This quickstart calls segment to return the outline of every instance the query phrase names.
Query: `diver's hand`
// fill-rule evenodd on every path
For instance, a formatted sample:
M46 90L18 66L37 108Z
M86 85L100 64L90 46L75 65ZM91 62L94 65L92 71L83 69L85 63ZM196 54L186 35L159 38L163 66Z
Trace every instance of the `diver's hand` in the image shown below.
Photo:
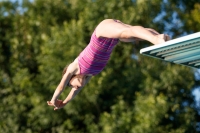
M53 106L55 111L56 110L63 108L65 105L62 100L58 100L58 98L55 102L49 101L47 101L47 103L49 106Z

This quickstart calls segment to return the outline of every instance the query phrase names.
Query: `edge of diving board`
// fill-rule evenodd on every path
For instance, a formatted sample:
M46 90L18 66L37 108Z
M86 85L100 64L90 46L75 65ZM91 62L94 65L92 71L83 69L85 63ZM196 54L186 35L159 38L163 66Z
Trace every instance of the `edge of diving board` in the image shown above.
M163 60L177 64L185 65L194 68L200 68L200 32L196 32L198 33L195 33L188 35L175 39L171 40L161 44L148 47L144 48L140 50L140 54L141 54L155 58L161 59Z

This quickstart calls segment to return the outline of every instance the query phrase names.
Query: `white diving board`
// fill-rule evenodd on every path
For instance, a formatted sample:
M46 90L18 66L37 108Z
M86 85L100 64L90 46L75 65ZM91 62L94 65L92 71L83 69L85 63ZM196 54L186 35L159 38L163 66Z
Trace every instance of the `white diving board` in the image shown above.
M144 48L140 50L140 54L146 55L152 57L164 60L170 62L174 63L179 64L185 65L194 68L200 68L200 32L198 32L193 34L192 34L175 39L171 40L161 44L148 47Z

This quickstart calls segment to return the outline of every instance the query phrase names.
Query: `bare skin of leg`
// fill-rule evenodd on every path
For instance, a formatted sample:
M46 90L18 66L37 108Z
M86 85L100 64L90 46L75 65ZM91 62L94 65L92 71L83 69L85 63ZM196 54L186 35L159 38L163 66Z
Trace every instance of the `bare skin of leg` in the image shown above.
M131 35L129 36L132 36L140 38L148 41L154 44L160 44L165 42L164 34L159 34L155 35L150 32L141 26L132 26L130 27L131 33L130 33Z
M161 42L162 44L162 40L163 38L165 41L169 41L170 39L170 37L169 36L165 34L161 34L156 31L155 30L150 28L145 28L140 26L139 25L140 29L138 29L140 31L144 33L142 30L146 30L155 36L158 36L155 38L159 39L156 41L160 42L158 41L160 40ZM135 27L127 24L122 23L122 22L118 20L116 21L122 24L131 28L133 29L131 30L137 30L137 29L133 28ZM160 39L158 38L161 38L161 40ZM148 34L147 32L146 34Z
M126 42L130 42L134 40L134 38L139 38L139 39L148 41L156 45L156 44L160 44L165 42L167 39L166 40L166 35L162 34L160 34L156 31L152 29L141 27L143 26L133 26L126 24L125 24L120 21L117 22L112 19L106 19L99 24L96 29L96 36L99 37L115 38L119 38L122 41ZM169 39L168 36L167 38Z

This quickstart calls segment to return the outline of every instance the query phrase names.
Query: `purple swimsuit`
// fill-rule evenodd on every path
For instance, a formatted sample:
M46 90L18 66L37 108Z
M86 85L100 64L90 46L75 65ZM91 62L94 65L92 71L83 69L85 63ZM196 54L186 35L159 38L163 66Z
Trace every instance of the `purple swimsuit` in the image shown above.
M119 39L109 38L102 37L98 38L96 36L96 32L94 31L91 37L90 43L88 45L80 54L78 57L78 61L80 69L80 74L90 74L95 75L99 73L103 70L107 63L109 59L113 49L116 44L118 43Z

